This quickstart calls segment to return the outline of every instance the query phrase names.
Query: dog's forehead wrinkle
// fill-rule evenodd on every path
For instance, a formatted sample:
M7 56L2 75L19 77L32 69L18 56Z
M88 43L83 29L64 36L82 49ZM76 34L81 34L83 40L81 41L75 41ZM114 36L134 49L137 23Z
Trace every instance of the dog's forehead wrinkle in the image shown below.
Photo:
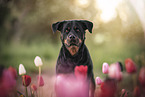
M72 28L71 29L75 27L80 28L81 30L82 26L79 21L66 21L66 23L65 23L63 28L64 30L68 27Z
M77 22L74 24L76 28L83 29L82 24L79 23L81 22Z

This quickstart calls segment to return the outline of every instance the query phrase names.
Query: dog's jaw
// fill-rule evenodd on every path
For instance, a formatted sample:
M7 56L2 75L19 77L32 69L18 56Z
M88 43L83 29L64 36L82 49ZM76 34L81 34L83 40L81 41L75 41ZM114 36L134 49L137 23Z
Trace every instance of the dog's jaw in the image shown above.
M79 48L78 46L71 46L66 48L68 49L68 50L73 57L77 52L78 52Z
M80 39L78 39L78 44L72 45L68 43L67 39L64 40L64 45L72 56L76 55L77 54L82 43L82 40Z

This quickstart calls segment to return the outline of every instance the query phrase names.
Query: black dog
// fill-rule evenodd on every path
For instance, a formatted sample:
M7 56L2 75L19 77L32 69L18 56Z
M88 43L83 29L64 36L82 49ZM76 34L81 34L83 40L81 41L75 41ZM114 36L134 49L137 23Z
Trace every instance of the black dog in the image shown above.
M91 82L91 97L93 97L94 96L95 84L93 72L93 66L91 58L88 50L85 44L84 45L85 37L85 30L89 29L87 30L91 33L92 33L93 23L89 21L85 20L69 20L67 21L63 21L55 23L52 26L53 32L56 32L57 30L61 32L61 36L62 46L57 60L56 69L56 74L64 74L73 73L74 71L75 66L83 65L87 65L88 67L87 77Z

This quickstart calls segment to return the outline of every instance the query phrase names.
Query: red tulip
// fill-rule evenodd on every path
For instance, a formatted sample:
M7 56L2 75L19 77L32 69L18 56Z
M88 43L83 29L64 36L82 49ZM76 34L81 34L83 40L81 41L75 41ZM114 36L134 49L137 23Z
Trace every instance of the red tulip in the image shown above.
M87 73L88 67L83 65L79 65L81 66L76 66L74 70L75 75L77 79L81 79L82 80L87 79Z
M141 94L140 90L138 86L137 85L134 89L133 93L134 97L140 97L141 95Z
M42 86L44 86L44 81L42 76L38 77L40 76L37 76L38 85L41 87ZM40 81L39 79L40 77Z
M31 77L28 75L23 75L22 77L23 81L23 85L26 87L30 85L31 81Z
M99 88L101 88L101 92L99 97L114 97L117 89L117 85L115 80L111 79L106 79L105 81L101 83L101 87Z
M131 73L135 73L137 70L136 66L135 65L135 64L132 59L129 58L125 60L125 67L127 72L131 74Z
M13 75L16 80L17 77L17 73L16 69L10 66L8 69Z
M34 84L32 84L31 87L33 91L36 91L37 89L36 85Z
M145 67L143 67L140 69L139 76L139 81L142 86L145 87Z

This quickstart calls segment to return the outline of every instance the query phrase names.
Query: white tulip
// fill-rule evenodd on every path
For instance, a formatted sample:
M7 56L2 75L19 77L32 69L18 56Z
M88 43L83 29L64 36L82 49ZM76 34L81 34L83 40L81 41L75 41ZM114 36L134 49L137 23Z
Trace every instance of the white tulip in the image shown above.
M21 65L20 63L19 68L19 75L23 75L26 74L26 71L22 63Z
M37 68L38 67L43 65L41 58L38 56L36 56L34 60L34 62Z

